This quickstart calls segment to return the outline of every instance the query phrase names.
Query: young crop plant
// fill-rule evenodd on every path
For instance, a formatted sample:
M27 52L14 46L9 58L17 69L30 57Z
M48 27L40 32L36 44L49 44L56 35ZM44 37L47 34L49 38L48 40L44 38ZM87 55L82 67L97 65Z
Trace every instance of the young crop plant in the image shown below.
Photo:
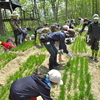
M79 97L78 92L74 92L74 95L73 100L79 100Z
M15 51L24 51L28 49L37 44L38 44L38 42L36 43L32 41L34 40L29 40L31 41L26 41L26 42L16 47L17 48L13 48L10 50Z
M73 52L78 53L86 53L87 51L86 46L86 42L84 41L85 40L80 37L82 36L78 36L73 44L72 49Z
M66 100L65 97L66 99L66 94L65 96L66 90L66 82L68 78L68 77L67 73L71 65L71 58L68 63L67 61L66 70L64 70L63 77L62 79L64 84L60 86L60 96L59 94L58 100Z
M0 69L1 69L10 61L16 57L18 56L15 54L10 53L6 52L8 53L4 53L0 55Z

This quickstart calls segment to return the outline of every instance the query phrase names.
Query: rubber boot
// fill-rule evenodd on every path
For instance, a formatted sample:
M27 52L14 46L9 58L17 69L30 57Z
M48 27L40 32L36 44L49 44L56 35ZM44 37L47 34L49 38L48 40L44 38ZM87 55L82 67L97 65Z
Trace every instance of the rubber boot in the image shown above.
M94 61L98 62L97 56L98 52L99 51L95 50L94 57Z
M92 50L92 56L89 58L93 59L94 58L95 50Z

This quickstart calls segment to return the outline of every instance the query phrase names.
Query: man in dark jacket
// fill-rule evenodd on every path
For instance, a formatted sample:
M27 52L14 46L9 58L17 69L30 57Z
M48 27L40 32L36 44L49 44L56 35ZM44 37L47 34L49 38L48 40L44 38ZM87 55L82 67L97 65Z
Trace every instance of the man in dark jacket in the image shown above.
M58 68L56 66L60 65L59 64L57 61L57 55L58 51L56 47L55 46L55 42L57 42L58 40L59 44L59 50L63 50L63 52L64 52L70 56L71 58L72 56L71 52L70 54L69 51L67 49L65 42L66 34L62 31L60 31L60 27L59 24L55 24L51 25L51 30L53 33L48 34L46 38L48 39L46 40L48 41L44 42L44 45L50 54L49 63L49 70Z
M88 31L89 37L90 35L91 43L92 56L91 59L92 57L95 61L99 61L97 59L97 55L99 48L100 32L100 23L98 22L99 18L98 14L94 14L93 16L94 22L90 24Z
M61 79L61 75L59 71L52 69L54 70L50 70L47 74L33 74L29 76L22 78L19 79L14 82L13 83L11 86L10 90L10 94L9 96L10 100L31 100L31 99L32 97L36 98L36 97L40 96L44 99L42 100L53 100L50 96L50 90L52 86L52 85L56 85L58 84L62 85L63 83L63 81ZM32 99L32 100L36 100L37 99Z

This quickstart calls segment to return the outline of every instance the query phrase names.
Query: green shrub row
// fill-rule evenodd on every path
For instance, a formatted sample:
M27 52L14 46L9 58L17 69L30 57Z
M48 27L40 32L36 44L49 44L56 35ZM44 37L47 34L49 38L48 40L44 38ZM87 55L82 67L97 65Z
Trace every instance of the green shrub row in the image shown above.
M17 80L17 79L31 75L34 71L35 73L36 68L41 65L43 61L44 61L46 56L45 55L41 55L37 56L35 55L33 55L29 57L26 62L24 62L22 67L20 67L19 71L18 71L13 75L11 75L7 81L7 84L4 86L2 86L2 90L0 92L0 98L1 96L0 100L9 100L8 97L9 93L9 89L13 81Z

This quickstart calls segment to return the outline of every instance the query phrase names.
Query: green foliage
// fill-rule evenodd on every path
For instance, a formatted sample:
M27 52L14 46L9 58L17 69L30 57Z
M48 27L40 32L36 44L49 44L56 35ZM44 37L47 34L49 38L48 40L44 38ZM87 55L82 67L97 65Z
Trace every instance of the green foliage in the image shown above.
M11 51L24 51L30 48L35 45L37 44L32 40L28 41L27 41L20 45L15 48L12 48ZM37 42L38 44L38 41Z
M10 53L6 52L8 53L4 53L0 55L0 69L2 69L6 64L17 56L18 55Z

